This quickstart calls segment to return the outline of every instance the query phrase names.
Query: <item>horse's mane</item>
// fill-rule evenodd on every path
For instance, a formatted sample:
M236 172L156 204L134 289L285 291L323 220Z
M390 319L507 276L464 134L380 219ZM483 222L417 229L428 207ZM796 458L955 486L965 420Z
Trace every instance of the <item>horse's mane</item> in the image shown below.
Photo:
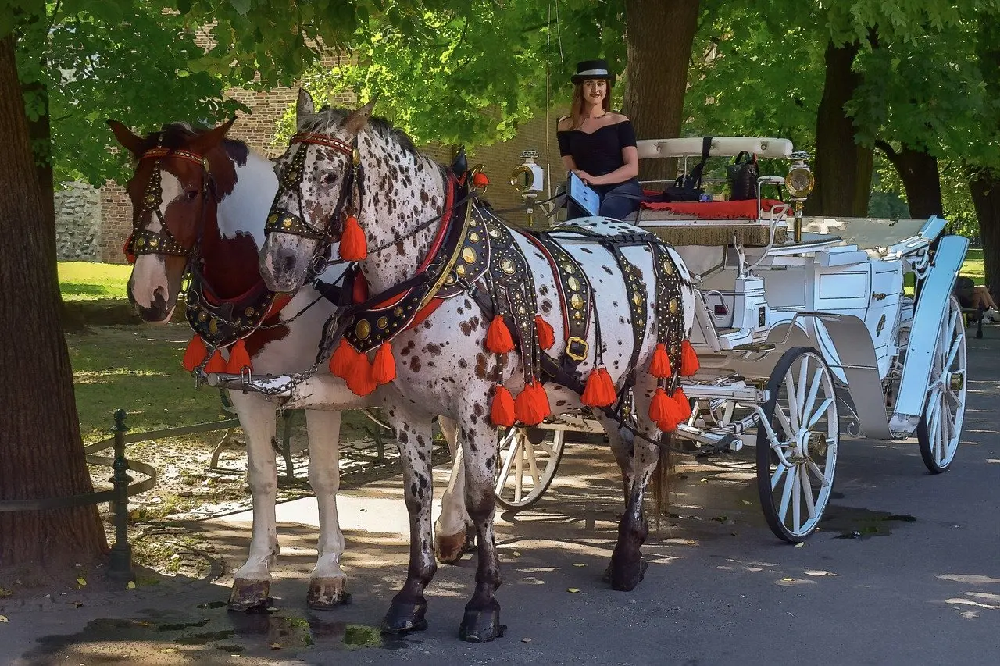
M368 128L385 139L398 145L402 150L415 156L420 155L409 136L399 128L394 127L390 121L382 117L372 116L367 123ZM350 111L345 109L328 107L323 107L314 117L305 121L302 128L308 131L319 131L335 123L339 124L349 115Z
M152 148L160 146L173 150L182 149L192 138L213 128L201 125L193 126L187 123L179 122L163 124L160 131L151 133L144 137L140 154ZM225 138L222 143L223 148L232 160L240 166L245 166L250 150L245 142L233 139Z

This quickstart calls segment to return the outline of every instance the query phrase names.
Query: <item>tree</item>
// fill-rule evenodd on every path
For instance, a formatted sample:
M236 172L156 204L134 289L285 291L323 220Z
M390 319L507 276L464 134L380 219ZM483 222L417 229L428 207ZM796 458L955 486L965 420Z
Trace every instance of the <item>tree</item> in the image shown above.
M970 188L979 223L984 252L984 267L988 286L992 294L1000 294L1000 158L997 153L1000 146L1000 14L995 11L982 11L979 18L976 47L976 60L983 77L987 98L991 103L981 116L982 140L976 144L979 155L969 161L967 172L970 178Z

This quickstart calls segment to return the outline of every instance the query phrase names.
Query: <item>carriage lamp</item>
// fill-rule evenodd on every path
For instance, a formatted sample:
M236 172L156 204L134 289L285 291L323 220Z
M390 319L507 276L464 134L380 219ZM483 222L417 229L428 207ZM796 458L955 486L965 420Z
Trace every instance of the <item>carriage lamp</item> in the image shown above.
M509 183L522 198L526 206L526 211L528 216L529 226L533 226L533 203L544 188L544 171L534 160L539 156L536 150L526 150L521 153L522 163L512 171Z
M794 161L785 179L785 185L792 199L794 207L794 240L797 244L802 242L802 204L812 191L815 183L814 176L807 165L808 153L801 151L792 152L791 157Z

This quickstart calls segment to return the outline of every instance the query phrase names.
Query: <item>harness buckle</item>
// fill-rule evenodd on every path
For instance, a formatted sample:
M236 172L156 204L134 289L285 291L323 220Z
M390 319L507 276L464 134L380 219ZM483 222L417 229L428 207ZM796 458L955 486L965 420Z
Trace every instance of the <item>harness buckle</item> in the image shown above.
M587 358L589 347L588 343L584 339L574 336L568 339L565 354L571 359L577 362L581 362Z

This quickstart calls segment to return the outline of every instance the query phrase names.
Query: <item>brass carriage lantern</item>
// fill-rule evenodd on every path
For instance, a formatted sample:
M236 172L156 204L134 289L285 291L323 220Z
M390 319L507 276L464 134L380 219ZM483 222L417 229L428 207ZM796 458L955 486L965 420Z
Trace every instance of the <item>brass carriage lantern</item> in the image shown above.
M795 151L791 156L793 163L785 179L785 185L793 202L794 208L794 240L797 244L802 242L802 211L803 203L812 191L815 184L815 178L807 164L809 154L804 151Z
M544 188L544 170L534 160L539 156L536 150L526 150L521 153L522 163L513 170L509 181L511 186L517 191L525 203L529 226L534 226L533 214L535 201Z

